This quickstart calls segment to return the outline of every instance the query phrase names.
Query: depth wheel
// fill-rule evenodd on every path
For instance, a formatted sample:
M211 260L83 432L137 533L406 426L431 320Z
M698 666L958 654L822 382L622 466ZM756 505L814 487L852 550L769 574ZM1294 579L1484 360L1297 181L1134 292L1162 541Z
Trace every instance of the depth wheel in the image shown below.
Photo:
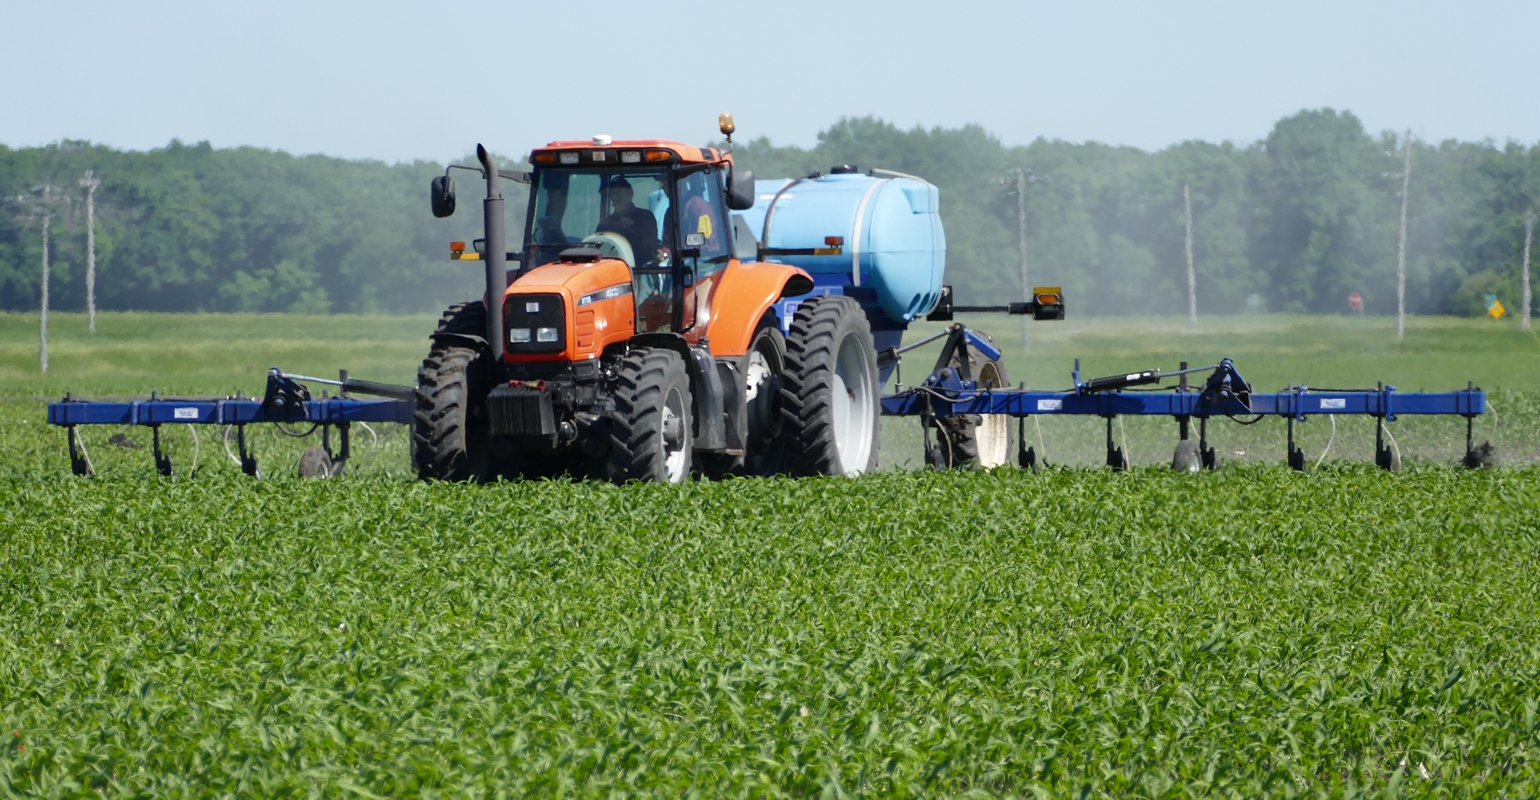
M988 415L968 414L936 419L941 463L947 468L974 466L992 468L1007 464L1010 452L1010 417L1006 415ZM968 353L970 371L980 389L1005 389L1009 383L1003 363L985 358L970 346ZM955 372L961 367L959 356L954 354L949 364ZM975 331L993 344L993 338L987 333Z
M664 348L639 348L633 350L621 364L615 394L616 407L611 419L610 477L621 485L632 480L680 483L690 474L693 441L692 403L685 363L678 353Z
M330 457L324 449L317 447L310 447L303 452L298 468L299 477L310 478L328 478L333 476L333 465Z
M781 396L783 416L788 445L787 468L792 475L859 475L876 469L880 415L875 349L868 321L857 301L842 295L823 295L803 302L794 316L787 342L786 368Z
M467 481L487 481L493 477L487 422L474 407L487 391L487 366L479 351L470 348L435 344L419 371L413 439L415 465L422 480Z

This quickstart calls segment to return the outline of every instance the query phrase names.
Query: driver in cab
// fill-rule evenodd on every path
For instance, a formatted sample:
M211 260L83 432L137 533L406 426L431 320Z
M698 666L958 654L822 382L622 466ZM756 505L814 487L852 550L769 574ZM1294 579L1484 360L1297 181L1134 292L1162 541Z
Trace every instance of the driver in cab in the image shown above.
M630 183L623 177L616 177L610 182L609 195L614 211L602 219L596 228L596 232L613 232L627 239L639 263L655 259L661 260L667 257L661 250L657 234L658 227L656 218L652 212L634 205L634 191Z

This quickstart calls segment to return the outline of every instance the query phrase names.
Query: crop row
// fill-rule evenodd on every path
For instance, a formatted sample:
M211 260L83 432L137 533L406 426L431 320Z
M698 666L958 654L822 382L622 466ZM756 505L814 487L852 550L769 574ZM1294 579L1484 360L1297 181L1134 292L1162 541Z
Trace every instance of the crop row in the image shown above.
M14 795L308 795L692 793L767 796L825 793L1177 795L1379 791L1493 796L1532 793L1540 781L1540 605L1532 574L1540 555L1540 483L1532 467L1485 473L1424 466L1393 477L1362 466L1308 473L1242 466L1203 476L1073 470L879 474L858 480L753 481L626 487L562 482L465 486L417 484L379 475L332 483L211 473L190 481L0 477L0 723L16 734L0 748L0 790Z

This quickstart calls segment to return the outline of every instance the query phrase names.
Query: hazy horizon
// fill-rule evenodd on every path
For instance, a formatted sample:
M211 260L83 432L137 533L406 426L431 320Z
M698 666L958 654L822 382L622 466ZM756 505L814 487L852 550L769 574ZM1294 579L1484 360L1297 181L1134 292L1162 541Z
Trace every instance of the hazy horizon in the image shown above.
M1425 140L1540 142L1540 105L1527 101L1526 44L1540 25L1540 5L1508 1L1465 4L1453 15L1445 5L1295 3L1284 10L1201 1L1170 9L1127 1L1077 4L963 2L941 17L921 3L835 6L800 0L768 6L701 7L677 3L639 15L628 4L599 0L579 7L456 3L427 10L407 3L122 6L101 2L9 6L0 40L11 74L37 76L4 83L0 99L13 112L0 119L0 143L19 148L78 139L130 150L156 149L176 140L395 162L458 158L480 141L503 153L522 153L551 139L606 133L619 138L660 137L699 143L715 137L716 113L734 111L742 138L806 147L841 117L877 116L905 129L979 125L1012 147L1043 139L1131 146L1153 152L1189 139L1248 145L1266 136L1275 121L1302 109L1327 107L1354 112L1370 131L1407 130Z

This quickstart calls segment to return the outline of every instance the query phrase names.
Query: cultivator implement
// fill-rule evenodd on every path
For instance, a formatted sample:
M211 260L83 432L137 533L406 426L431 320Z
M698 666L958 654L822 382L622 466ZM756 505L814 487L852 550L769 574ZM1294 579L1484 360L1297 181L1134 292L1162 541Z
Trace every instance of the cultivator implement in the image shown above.
M247 446L246 425L263 424L311 426L302 436L321 431L322 446L308 451L301 471L316 476L340 476L351 454L351 426L356 423L411 423L415 388L350 379L344 370L337 381L286 374L276 367L269 371L265 395L259 399L237 395L224 398L163 398L153 394L149 399L123 402L82 400L67 395L62 402L48 405L48 423L66 428L73 474L94 475L94 468L78 441L77 425L114 425L147 426L152 429L153 455L158 473L171 476L175 466L162 447L160 427L170 424L225 426L235 431L241 468L246 475L258 476L258 461ZM343 393L339 396L314 399L302 381L337 386ZM392 399L360 400L347 396L351 393L370 394ZM331 429L336 428L340 447L334 452L331 446Z
M1306 470L1306 458L1295 442L1294 425L1316 415L1371 417L1376 425L1376 465L1388 470L1399 469L1399 455L1385 444L1385 424L1402 415L1446 415L1466 418L1466 467L1491 466L1490 445L1483 452L1474 446L1474 418L1486 412L1486 393L1470 385L1464 390L1441 393L1407 393L1382 383L1371 389L1325 389L1296 385L1274 393L1256 393L1228 357L1215 364L1190 368L1184 361L1176 371L1144 370L1082 381L1078 358L1073 373L1073 388L1059 392L984 386L970 372L971 364L998 362L1002 353L987 338L956 323L948 330L907 346L879 354L880 362L896 369L895 391L882 397L882 414L890 416L919 416L926 431L927 457L937 466L948 460L928 438L936 420L973 415L983 419L1009 417L1022 421L1031 416L1096 416L1107 420L1107 465L1119 470L1128 468L1127 455L1114 443L1113 424L1119 416L1166 416L1178 424L1179 438L1172 466L1177 469L1217 468L1216 451L1208 444L1208 420L1221 417L1247 425L1278 416L1287 422L1287 463L1296 470ZM946 342L932 372L918 385L905 389L897 369L902 353L945 336ZM1026 468L1036 467L1042 456L1029 446L1023 428L1017 427L1017 465ZM1179 382L1165 391L1145 388L1173 378ZM1207 372L1204 382L1191 385L1187 376ZM1196 419L1200 438L1190 441L1190 425Z
M1473 439L1473 420L1486 412L1486 394L1473 386L1445 393L1407 393L1388 385L1348 390L1292 386L1274 393L1256 392L1227 357L1214 364L1189 368L1184 361L1174 372L1152 369L1082 380L1077 358L1071 389L1046 391L983 385L971 365L998 362L1002 354L987 337L956 323L943 332L903 347L878 353L879 364L894 371L894 391L881 397L881 413L890 417L918 417L926 433L926 457L933 466L948 466L941 420L964 420L979 428L1011 417L1018 421L1015 464L1028 470L1042 465L1044 456L1029 444L1023 425L1029 416L1095 416L1106 420L1106 464L1116 470L1128 469L1129 461L1113 437L1113 425L1119 416L1166 416L1177 424L1178 439L1172 468L1193 471L1218 468L1218 457L1209 442L1209 420L1222 418L1249 425L1270 417L1282 418L1287 426L1286 462L1297 471L1308 468L1304 452L1295 444L1294 424L1319 415L1370 417L1376 426L1376 465L1391 471L1399 469L1399 455L1386 444L1386 424L1403 415L1459 416L1467 419L1465 467L1492 466L1490 448L1478 450ZM351 454L351 426L357 423L413 423L415 388L350 379L344 370L337 381L290 374L275 368L269 371L264 397L164 398L120 402L84 400L70 396L48 406L48 423L66 428L72 469L76 475L94 475L94 468L78 443L77 425L149 426L153 432L153 457L159 474L173 475L173 463L161 446L160 426L182 424L225 426L235 433L242 472L256 477L259 465L247 444L247 425L311 426L306 434L320 431L323 445L306 452L315 464L305 474L340 476ZM900 367L903 354L938 339L946 339L934 368L920 383L905 388ZM342 394L314 399L305 382L337 387ZM1003 453L991 462L987 455L981 460L990 467L1004 462ZM370 394L387 399L361 400L351 394ZM334 453L330 435L335 427L339 446ZM1177 383L1164 389L1152 388L1171 378ZM1207 377L1191 382L1188 377L1205 373ZM1196 422L1197 440L1190 437Z

